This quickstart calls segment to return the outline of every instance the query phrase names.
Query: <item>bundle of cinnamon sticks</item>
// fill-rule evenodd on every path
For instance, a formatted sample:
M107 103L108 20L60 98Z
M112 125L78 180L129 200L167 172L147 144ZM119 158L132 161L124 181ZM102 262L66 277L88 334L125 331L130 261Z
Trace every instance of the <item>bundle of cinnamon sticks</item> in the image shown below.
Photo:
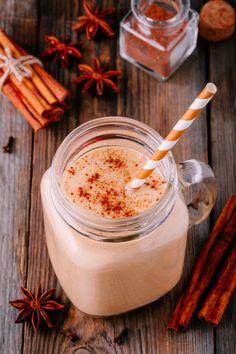
M232 295L236 287L236 196L232 196L226 204L200 253L195 265L189 282L187 288L181 297L175 309L168 326L170 330L177 332L188 327L190 321L193 315L197 313L198 318L213 326L217 326L221 319Z
M70 95L69 91L60 84L37 63L31 65L27 64L26 66L31 70L31 77L24 77L22 81L18 80L14 73L10 73L2 88L2 92L7 96L18 110L19 110L35 131L50 124L52 122L58 121L63 116L65 107ZM7 35L4 31L0 30L0 53L5 56L5 48L9 48L13 57L17 59L27 55L27 53ZM2 67L0 70L0 78L8 68ZM0 59L0 64L4 62Z

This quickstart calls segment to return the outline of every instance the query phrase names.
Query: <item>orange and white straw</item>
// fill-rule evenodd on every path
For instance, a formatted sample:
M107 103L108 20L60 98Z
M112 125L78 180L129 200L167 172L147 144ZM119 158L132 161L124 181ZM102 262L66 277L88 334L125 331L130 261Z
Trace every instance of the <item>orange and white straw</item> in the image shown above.
M217 90L216 86L212 83L208 83L205 87L200 93L184 114L178 121L170 132L164 140L160 145L157 150L145 164L142 169L137 175L129 184L128 186L132 188L138 188L142 186L153 171L157 167L160 162L167 154L176 144L180 138L191 125L197 117L204 107L205 107L215 94Z

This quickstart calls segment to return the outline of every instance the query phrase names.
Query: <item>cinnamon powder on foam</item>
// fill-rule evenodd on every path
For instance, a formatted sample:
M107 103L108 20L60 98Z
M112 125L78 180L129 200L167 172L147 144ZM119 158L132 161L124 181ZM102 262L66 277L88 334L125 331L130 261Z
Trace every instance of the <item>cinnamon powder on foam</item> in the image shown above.
M132 149L115 147L106 147L97 149L87 153L67 166L64 175L64 179L63 183L65 192L71 201L82 208L98 216L114 218L127 217L136 215L158 202L165 192L167 184L156 170L153 174L142 188L134 192L128 192L125 188L126 184L134 177L140 167L141 168L147 159L144 155Z

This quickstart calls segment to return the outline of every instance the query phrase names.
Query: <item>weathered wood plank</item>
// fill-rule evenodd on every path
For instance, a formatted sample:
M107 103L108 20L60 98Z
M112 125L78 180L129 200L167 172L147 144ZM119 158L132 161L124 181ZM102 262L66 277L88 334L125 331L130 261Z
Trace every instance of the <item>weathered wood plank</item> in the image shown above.
M121 98L125 102L119 106L121 114L123 109L124 115L130 115L141 120L155 129L160 132L161 135L165 135L188 106L205 83L204 49L200 43L196 53L188 60L168 82L164 83L159 83L140 71L122 62L122 68L125 68L128 84L124 79L124 87L127 87L127 91L124 90ZM174 336L168 333L166 329L167 323L181 290L187 279L201 245L208 234L208 222L204 223L190 231L184 273L180 283L172 292L158 301L143 309L127 315L125 322L129 321L131 327L135 327L137 329L135 340L130 346L126 353L214 353L214 348L212 329L204 328L198 323L193 323L189 331L179 336ZM174 150L174 155L177 161L190 158L196 158L207 162L208 158L207 151L207 135L206 112L204 112L195 124L194 128L190 130Z
M42 175L50 165L54 154L57 148L63 139L77 124L79 104L75 104L76 100L75 94L76 88L71 82L73 76L75 76L75 72L61 68L54 64L45 62L46 68L63 84L67 87L72 90L73 98L73 107L62 119L59 123L46 129L40 131L35 135L33 153L33 162L31 204L29 253L27 286L35 291L40 283L45 290L54 287L58 288L57 295L62 297L65 303L67 301L58 284L50 263L47 252L44 234L44 229L42 217L42 209L40 195L40 183ZM56 1L40 1L40 27L38 35L39 37L39 54L47 45L43 39L45 35L51 35L60 36L64 39L71 38L71 27L77 5L73 5L72 2ZM56 325L52 331L46 330L41 330L39 335L34 335L30 325L26 327L23 352L31 354L35 353L62 353L67 347L67 340L60 332L64 320L63 315L59 314L55 319ZM67 318L67 309L64 316Z
M196 326L184 335L179 336L171 336L166 329L166 325L177 298L179 292L193 263L197 250L208 232L208 227L206 223L197 229L203 234L200 240L195 237L198 231L193 232L189 243L185 276L175 291L152 305L125 315L109 319L93 319L79 313L73 306L69 305L69 317L67 314L64 326L76 328L87 348L87 352L106 353L154 353L158 352L177 353L213 353L213 338L211 329L202 331L201 326ZM123 61L117 56L117 62L124 73L121 83L121 94L118 98L118 108L116 104L116 96L101 98L94 98L90 95L85 96L79 95L79 122L81 123L98 116L116 114L127 115L145 122L164 134L169 130L174 122L195 96L204 84L204 50L200 48L198 53L191 58L168 83L162 84ZM55 150L62 138L78 121L71 113L69 122L65 121L52 128L37 135L35 142L32 197L32 209L30 247L30 253L32 257L29 261L29 285L34 288L39 281L48 286L53 286L57 282L49 265L43 234L42 216L40 211L39 186L41 175L50 163ZM207 139L206 122L203 118L196 123L195 129L191 131L177 148L175 153L178 159L197 157L207 160ZM59 34L70 33L70 12L66 4L50 2L52 17L48 15L48 8L42 4L41 11L41 27L44 34L48 32ZM57 327L49 336L43 336L30 338L30 332L26 332L25 352L51 351L55 352L59 350L66 353L77 348L76 352L81 353L78 344L71 344L59 333ZM85 43L86 49L83 61L90 62L92 56L97 55L115 65L116 48L107 39L106 41ZM132 328L131 338L129 343L119 348L112 343L112 339L125 325ZM122 1L119 5L120 11L128 7L128 2ZM43 270L40 274L40 266L42 258L44 261ZM39 160L37 156L45 156L45 160ZM111 4L111 1L103 2L104 6Z
M133 86L127 100L129 109L133 116L140 119L158 131L163 135L167 133L175 121L181 114L204 84L204 58L203 49L199 48L197 53L185 63L170 81L162 84L158 83L147 75L140 72L133 68L127 73L127 77L131 76L131 81L139 83L142 82L142 86L137 84L138 90ZM142 345L138 350L134 345L133 352L156 353L156 352L179 353L199 353L204 352L213 353L213 347L212 334L211 330L203 331L201 327L194 325L191 330L184 334L179 336L173 336L166 332L166 326L172 310L177 300L177 296L185 283L200 245L207 234L208 227L205 222L204 224L190 232L184 276L176 289L164 298L149 306L149 311L144 310L143 318L137 310L137 321L142 323L141 328L145 328L141 331ZM207 133L206 129L205 112L196 124L195 129L190 130L184 139L176 148L174 152L177 161L187 158L195 157L207 161ZM202 344L206 342L209 343L208 349ZM135 343L138 344L138 334Z
M214 100L210 113L211 141L211 163L216 176L218 188L218 195L216 204L213 215L214 221L222 209L229 196L236 193L235 181L236 173L236 157L235 153L236 141L236 103L235 99L236 85L236 74L235 70L236 54L235 46L236 40L236 34L223 43L213 44L209 45L209 77L218 87L218 93ZM236 319L235 315L236 301L235 294L223 318L221 323L215 332L216 354L231 354L236 353L235 340L235 329Z
M8 305L8 301L20 297L19 286L24 286L26 281L27 257L27 249L29 233L29 216L31 181L32 131L28 124L7 99L1 95L0 100L0 145L1 149L0 154L0 188L1 202L0 206L1 222L1 245L0 250L1 254L0 269L1 267L0 280L0 306L1 310L0 323L0 352L6 354L16 354L21 352L23 337L23 326L13 324L18 312ZM36 46L37 18L37 12L36 1L32 0L26 2L4 1L0 0L0 27L9 33L16 40L35 51ZM10 134L16 138L13 155L3 154L2 150L2 146L6 144Z
M147 75L119 58L118 49L111 38L103 41L85 43L83 61L89 63L95 54L105 61L111 61L111 66L122 68L123 76L120 82L121 93L117 98L114 94L107 98L95 98L91 95L81 95L70 80L76 76L76 65L70 73L53 65L48 65L52 73L73 90L73 107L69 114L58 124L35 135L34 144L29 245L28 276L27 285L35 290L40 282L46 288L57 286L58 292L65 300L67 305L63 318L57 317L57 325L50 333L42 331L37 335L33 335L29 326L25 325L24 346L24 353L101 353L147 354L166 353L186 353L201 354L214 352L213 331L195 322L187 333L176 336L169 334L166 329L167 322L190 271L197 253L208 233L208 223L206 222L192 230L189 238L184 275L179 285L168 295L151 305L128 314L108 319L93 319L80 313L67 301L58 284L48 258L44 236L39 188L41 176L49 165L57 147L65 136L78 124L99 116L120 114L138 119L153 127L163 135L170 129L175 121L182 113L205 83L205 62L204 49L201 43L197 51L168 83L159 83ZM65 38L71 37L71 24L78 11L78 3L52 0L40 2L41 25L39 33L40 51L43 47L43 35L48 34L60 35ZM204 113L184 139L176 148L174 153L177 162L192 157L207 161L207 134L206 113ZM19 195L21 212L16 218L12 212L11 216L5 218L8 237L3 237L7 242L4 251L12 246L13 238L9 245L9 237L14 231L7 229L9 217L25 229L20 231L25 235L29 227L27 222L29 198L21 191ZM132 328L129 341L121 347L113 345L113 339L125 326ZM72 343L59 332L62 327L75 328L82 339L80 343ZM5 345L14 345L12 353L19 352L15 333L4 336ZM28 154L18 162L29 180L30 148ZM129 5L129 0L119 2L118 6L119 10L118 17L125 12ZM227 353L222 349L223 337L226 331L226 327L217 343L219 353ZM22 237L17 238L23 244L13 243L18 250L23 249L28 240L22 241ZM22 275L26 268L26 258L20 256ZM18 186L21 186L19 181L14 187L10 195L14 196ZM12 204L13 196L3 210L8 210ZM110 0L102 2L104 6L112 4ZM9 264L5 260L3 265L9 268ZM12 10L15 5L8 0ZM79 347L85 342L84 349ZM8 288L13 283L9 280ZM4 133L7 127L4 122ZM10 258L14 257L9 250ZM78 37L84 39L84 34ZM35 41L32 35L30 41ZM19 170L14 175L16 179ZM78 36L73 34L74 40ZM232 185L230 181L230 194ZM15 293L10 297L16 297Z

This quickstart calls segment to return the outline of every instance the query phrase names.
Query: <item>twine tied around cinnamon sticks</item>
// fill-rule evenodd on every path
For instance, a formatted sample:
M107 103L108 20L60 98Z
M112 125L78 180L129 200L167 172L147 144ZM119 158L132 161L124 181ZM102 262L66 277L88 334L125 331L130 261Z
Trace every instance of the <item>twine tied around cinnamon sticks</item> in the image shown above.
M19 58L14 58L11 51L7 46L4 50L6 54L5 55L1 53L0 54L0 58L2 61L2 63L0 63L0 69L5 69L4 73L3 74L0 78L0 92L2 92L2 89L4 84L8 78L10 74L14 74L18 81L22 81L24 77L28 78L32 76L32 72L31 68L25 65L38 64L41 66L43 66L41 61L37 58L33 56L29 55L26 55Z
M70 100L70 92L51 76L43 67L40 60L30 55L2 30L0 28L0 70L1 90L4 94L22 114L35 131L47 126L52 123L57 121L63 116L64 112L67 107Z

